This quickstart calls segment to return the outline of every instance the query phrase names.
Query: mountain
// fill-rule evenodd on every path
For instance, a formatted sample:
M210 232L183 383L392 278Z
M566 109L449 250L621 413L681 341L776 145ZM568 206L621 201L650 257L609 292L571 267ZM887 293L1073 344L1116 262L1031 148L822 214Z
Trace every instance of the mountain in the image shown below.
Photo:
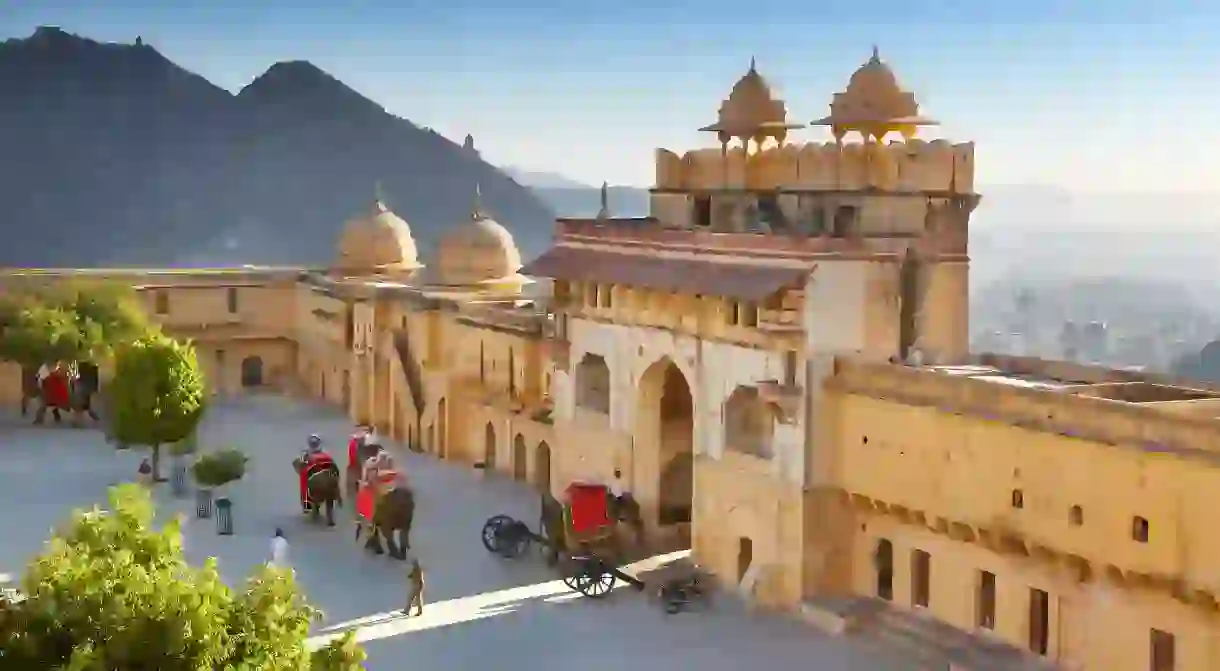
M0 215L8 242L0 251L0 265L45 266L255 264L325 264L331 261L343 222L367 206L379 181L388 205L409 222L425 254L443 230L468 217L476 185L481 188L484 207L514 233L526 257L537 253L548 243L555 215L539 197L472 152L433 132L397 117L307 61L279 62L235 95L176 65L147 44L105 44L44 26L27 38L0 42Z
M512 167L501 168L519 184L528 187L544 201L561 217L593 217L600 211L600 186L591 186L556 173L527 171ZM625 186L608 186L609 209L614 217L638 217L647 216L650 210L649 191L644 188Z
M500 168L518 183L535 189L544 188L575 189L581 189L596 188L556 173L551 172L529 171L511 166L504 166Z

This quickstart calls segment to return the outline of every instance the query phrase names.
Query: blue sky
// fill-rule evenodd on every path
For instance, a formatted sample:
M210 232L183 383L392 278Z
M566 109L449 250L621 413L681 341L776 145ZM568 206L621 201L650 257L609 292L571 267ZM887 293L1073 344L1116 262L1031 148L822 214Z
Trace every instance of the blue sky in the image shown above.
M926 114L941 120L945 137L978 142L979 181L995 184L1053 184L1084 190L1214 190L1220 170L1220 90L1215 63L1220 62L1220 3L1201 0L986 1L876 0L837 1L755 0L572 2L566 0L493 3L483 0L298 2L42 0L0 0L0 35L24 36L43 23L103 40L131 42L138 34L169 57L232 91L239 89L277 60L308 59L394 112L458 140L471 132L488 161L560 173L584 181L648 185L654 147L683 150L712 144L697 128L713 121L716 108L753 55L798 122L818 118L876 42L905 85L916 92ZM821 139L820 131L808 130L796 137Z

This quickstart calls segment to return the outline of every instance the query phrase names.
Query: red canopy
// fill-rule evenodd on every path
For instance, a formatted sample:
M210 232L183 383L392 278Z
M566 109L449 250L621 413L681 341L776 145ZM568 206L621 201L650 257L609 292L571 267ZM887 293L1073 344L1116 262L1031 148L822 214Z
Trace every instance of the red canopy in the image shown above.
M577 534L594 532L609 525L610 521L607 506L607 489L603 484L573 483L566 489L566 496L570 514L571 531Z

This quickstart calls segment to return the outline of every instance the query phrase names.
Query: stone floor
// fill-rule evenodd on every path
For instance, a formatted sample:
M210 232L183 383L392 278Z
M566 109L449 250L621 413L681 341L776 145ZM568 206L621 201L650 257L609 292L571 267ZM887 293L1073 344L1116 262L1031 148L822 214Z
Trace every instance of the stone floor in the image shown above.
M483 520L500 511L534 520L537 501L523 485L412 454L403 456L420 499L414 545L427 571L428 605L423 618L404 618L393 612L403 605L404 565L364 554L353 541L348 508L336 529L308 525L296 508L296 478L289 465L309 433L319 433L332 446L341 444L349 428L343 417L331 409L265 396L215 406L204 428L201 442L205 447L238 446L252 456L248 476L232 488L237 534L218 537L212 521L195 519L190 500L174 500L166 490L157 493L162 513L185 512L185 549L193 562L215 555L227 579L236 582L268 557L268 542L276 526L283 527L290 541L292 563L309 598L327 613L315 640L353 627L365 642L371 670L496 668L517 669L670 671L675 668L734 671L744 668L891 671L920 667L847 640L826 637L809 626L782 616L751 613L726 596L707 609L668 616L650 599L624 588L603 601L575 598L541 562L500 560L488 554L478 541ZM133 478L140 455L117 455L94 430L27 426L6 420L0 427L0 490L8 503L0 508L0 571L16 574L70 509L104 501L107 485Z

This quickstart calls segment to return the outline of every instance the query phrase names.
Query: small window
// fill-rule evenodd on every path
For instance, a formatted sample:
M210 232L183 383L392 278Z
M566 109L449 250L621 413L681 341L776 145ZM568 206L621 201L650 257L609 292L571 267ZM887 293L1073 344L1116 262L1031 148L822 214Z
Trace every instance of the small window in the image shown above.
M606 285L599 288L599 307L606 308L613 308L613 293L614 285Z
M227 288L227 309L230 314L235 314L239 312L239 297L237 288Z
M168 292L164 290L158 290L155 294L155 312L159 315L164 315L168 314L170 310L169 297Z
M726 306L725 315L727 324L731 326L735 326L739 324L739 304L735 301L726 301Z
M1083 512L1082 507L1078 505L1073 505L1069 511L1069 523L1073 526L1081 526L1083 523Z
M1013 489L1011 495L1011 506L1015 509L1023 509L1024 505L1022 489Z
M834 237L847 237L853 234L857 227L858 209L853 206L848 206L844 205L837 208L834 216L832 233Z
M406 330L407 328L407 318L404 314L401 318L401 329Z
M710 196L695 196L692 217L693 224L698 227L711 227L711 201Z
M798 377L799 360L798 353L791 350L785 353L784 365L785 385L791 387L796 386Z
M1132 534L1133 540L1142 543L1147 543L1149 540L1149 521L1141 517L1137 516L1133 518L1132 527Z
M734 325L738 325L748 327L757 327L758 323L758 304L750 301L738 301L733 304L734 315L730 323Z

